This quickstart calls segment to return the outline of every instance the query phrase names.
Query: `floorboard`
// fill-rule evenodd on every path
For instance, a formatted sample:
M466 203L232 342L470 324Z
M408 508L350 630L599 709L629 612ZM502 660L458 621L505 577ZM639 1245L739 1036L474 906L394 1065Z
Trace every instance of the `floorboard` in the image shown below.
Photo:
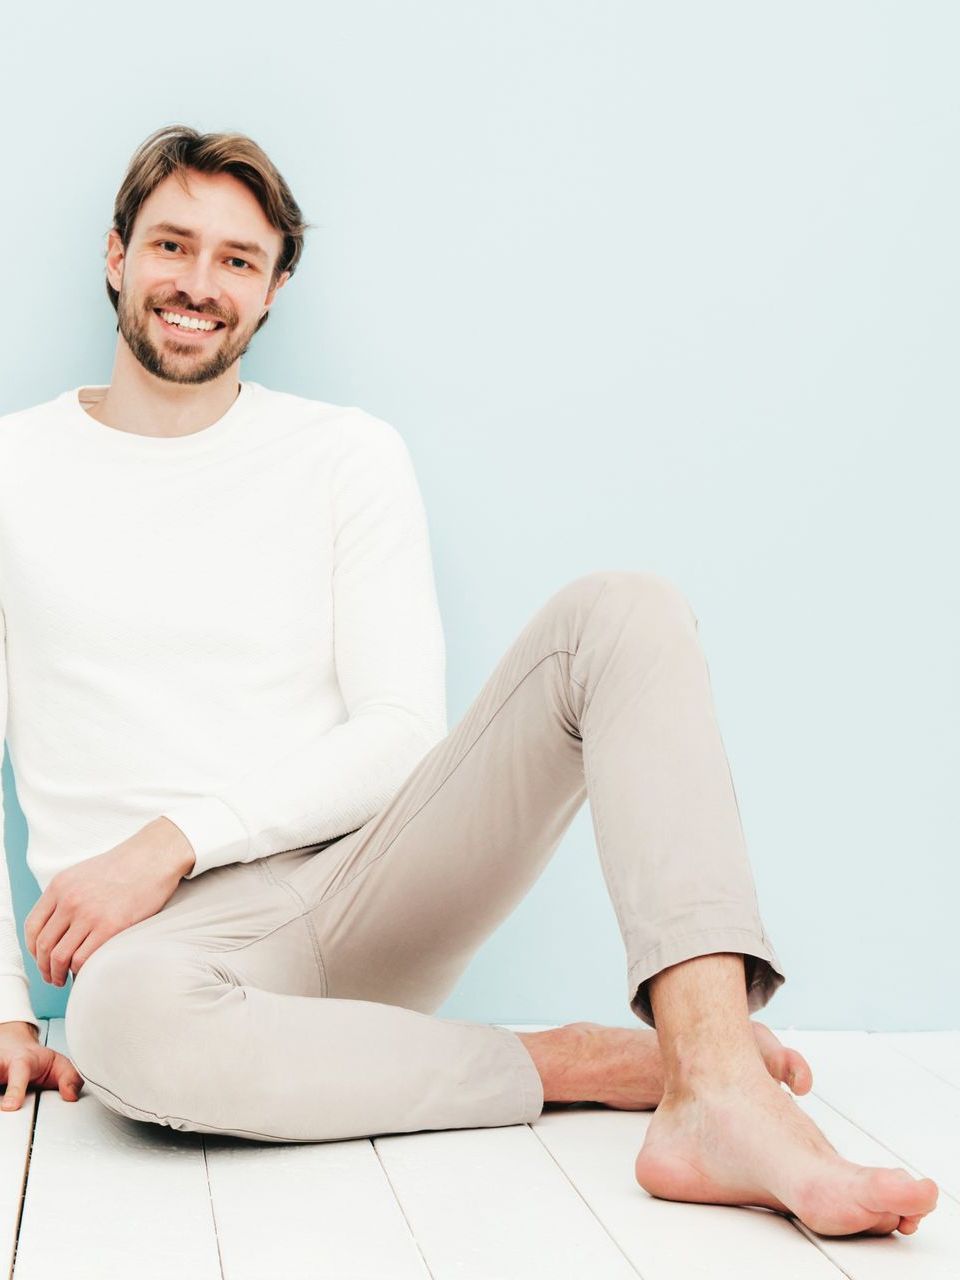
M927 1216L913 1235L904 1236L896 1232L884 1237L817 1237L798 1221L797 1228L812 1241L852 1280L960 1280L960 1206L942 1191L935 1211ZM834 1109L829 1100L829 1087L819 1084L815 1067L815 1093L797 1099L798 1103L814 1121L841 1155L855 1163L870 1166L903 1167L914 1176L933 1176L928 1169L911 1165ZM892 1107L897 1102L891 1092L889 1102Z
M532 1124L532 1130L645 1280L769 1280L773 1276L789 1276L793 1280L842 1280L843 1273L783 1215L761 1208L679 1203L652 1197L636 1181L633 1167L651 1119L651 1112L630 1112L580 1104L545 1112Z
M871 1033L871 1040L902 1054L936 1075L946 1083L960 1089L960 1031L952 1032Z
M8 1277L18 1231L13 1280L130 1280L423 1280L818 1280L960 1280L960 1034L788 1031L775 1034L807 1055L814 1072L814 1093L797 1100L842 1155L860 1164L900 1166L938 1181L941 1202L913 1237L819 1237L790 1216L759 1208L682 1204L652 1198L637 1184L632 1170L652 1113L618 1111L595 1104L549 1105L532 1125L420 1132L328 1143L277 1144L179 1131L121 1118L83 1091L77 1103L64 1102L56 1090L31 1091L21 1111L0 1115L0 1246ZM42 1024L47 1043L66 1052L62 1018ZM517 1031L542 1029L551 1024L501 1024Z
M637 1280L637 1272L527 1124L476 1129L443 1130L405 1135L389 1135L373 1141L434 1280L593 1280Z
M38 1099L38 1093L31 1087L19 1109L9 1113L0 1111L0 1275L9 1275L13 1265L17 1236L27 1181L29 1158ZM40 1043L45 1044L48 1031L47 1019L40 1019Z
M814 1075L814 1092L829 1102L830 1106L886 1148L900 1164L908 1164L935 1180L944 1194L960 1202L960 1090L908 1057L879 1041L876 1036L862 1031L789 1031L777 1031L780 1041L799 1049L809 1061Z
M394 1280L427 1280L430 1275L370 1139L300 1144L276 1144L205 1135L211 1194L224 1273L231 1280L267 1280L275 1276L284 1280L369 1280L376 1276Z
M65 1101L55 1089L41 1091L13 1280L48 1280L61 1276L76 1280L222 1280L201 1135L119 1117L82 1090L78 1102ZM50 1020L48 1043L66 1054L63 1019Z

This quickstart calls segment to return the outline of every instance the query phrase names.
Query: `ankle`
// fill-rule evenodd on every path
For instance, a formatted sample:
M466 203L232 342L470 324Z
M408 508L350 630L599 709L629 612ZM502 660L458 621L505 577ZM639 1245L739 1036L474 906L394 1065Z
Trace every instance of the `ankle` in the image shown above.
M770 1082L772 1079L755 1040L748 1043L737 1042L720 1045L715 1041L676 1041L662 1052L664 1067L664 1097L687 1098L708 1092L741 1091Z
M580 1048L583 1030L589 1024L575 1023L536 1032L515 1033L526 1048L540 1076L545 1102L565 1102L584 1101L583 1063Z

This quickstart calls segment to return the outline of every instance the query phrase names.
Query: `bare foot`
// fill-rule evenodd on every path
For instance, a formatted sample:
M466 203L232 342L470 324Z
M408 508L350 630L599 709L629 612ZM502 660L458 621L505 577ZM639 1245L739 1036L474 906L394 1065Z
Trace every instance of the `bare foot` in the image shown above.
M611 1027L591 1022L578 1022L541 1032L518 1033L533 1058L543 1080L545 1101L558 1102L596 1101L617 1109L646 1110L657 1108L664 1094L664 1073L656 1030ZM802 1054L783 1045L768 1027L751 1021L760 1054L771 1077L788 1085L796 1095L806 1094L812 1086L812 1070Z
M635 1166L636 1181L651 1195L671 1200L761 1206L794 1215L811 1230L823 1235L914 1233L922 1217L936 1206L939 1187L929 1178L914 1179L905 1169L858 1166L839 1155L816 1125L769 1076L753 1063L745 1065L740 1079L704 1080L696 1091L667 1094L653 1116Z

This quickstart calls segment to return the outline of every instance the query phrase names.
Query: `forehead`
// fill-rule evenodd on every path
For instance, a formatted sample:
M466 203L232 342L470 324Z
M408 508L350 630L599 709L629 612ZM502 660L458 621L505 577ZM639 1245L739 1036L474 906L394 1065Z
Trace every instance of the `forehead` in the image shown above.
M156 222L174 223L194 232L199 239L218 243L229 240L257 241L274 258L282 246L282 235L267 219L256 197L248 187L229 173L206 174L191 170L180 175L172 174L163 180L144 202L137 215L135 231L142 234Z

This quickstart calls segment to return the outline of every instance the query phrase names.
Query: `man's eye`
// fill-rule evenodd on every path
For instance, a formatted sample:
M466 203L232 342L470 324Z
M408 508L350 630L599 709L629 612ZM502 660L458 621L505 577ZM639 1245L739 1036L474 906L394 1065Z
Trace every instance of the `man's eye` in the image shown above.
M228 259L229 262L237 263L241 263L245 267L249 267L249 263L242 259L235 257L233 257Z
M162 242L158 242L160 247L166 249L167 247L171 247L178 250L180 246L176 242L168 241L164 241Z

